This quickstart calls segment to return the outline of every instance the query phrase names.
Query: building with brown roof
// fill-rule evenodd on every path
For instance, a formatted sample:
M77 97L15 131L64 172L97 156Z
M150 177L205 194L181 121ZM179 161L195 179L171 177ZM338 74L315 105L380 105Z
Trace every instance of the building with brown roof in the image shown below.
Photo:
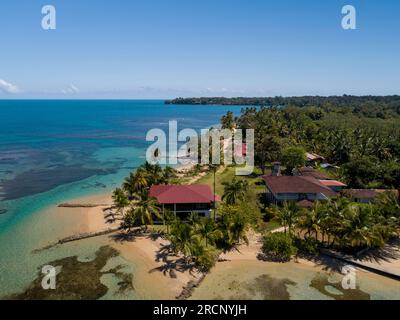
M370 203L374 201L378 195L387 192L392 192L396 194L396 196L399 196L399 192L398 190L390 189L346 189L342 191L342 195L350 199L355 202L364 203Z
M304 200L312 201L319 200L326 200L339 194L328 187L320 183L319 180L313 177L301 176L262 176L263 179L266 185L267 191L267 201L277 204L281 204L286 201L294 201L298 202Z

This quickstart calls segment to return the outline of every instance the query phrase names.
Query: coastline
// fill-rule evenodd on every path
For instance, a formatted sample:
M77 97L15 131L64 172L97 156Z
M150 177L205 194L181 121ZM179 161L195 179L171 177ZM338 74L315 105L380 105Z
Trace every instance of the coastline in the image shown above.
M248 233L249 246L241 245L235 250L221 254L216 265L205 277L200 273L177 267L178 257L163 254L163 248L168 245L168 241L152 234L138 234L128 238L124 232L116 232L111 235L100 235L90 240L80 239L69 245L62 244L53 250L44 253L43 257L56 253L64 257L69 257L83 250L87 250L90 243L92 253L105 245L116 249L123 260L134 269L131 282L136 291L127 298L154 299L164 299L171 300L179 298L200 299L272 299L281 294L280 298L310 298L296 288L293 283L297 283L314 298L323 299L335 297L324 291L318 292L311 288L313 282L317 281L315 277L321 275L325 282L323 288L330 285L328 280L331 272L337 280L341 270L337 269L338 262L334 259L328 259L328 264L304 259L299 259L283 265L276 263L260 261L257 257L261 250L260 234L253 232ZM64 237L68 237L91 233L97 233L118 227L118 223L107 223L106 217L112 204L111 191L69 199L67 203L54 204L42 211L36 219L50 228L45 237L48 242L50 234L52 241L57 241ZM379 284L378 294L372 297L389 299L397 294L387 294L399 284L370 273L357 269L363 280L363 287L373 294L374 285ZM186 176L187 172L194 168L194 164L187 164L176 167L180 174L193 183L202 177L203 172L193 176ZM266 287L278 286L278 293L264 291L259 287L255 290L249 288L257 287L258 281ZM103 299L114 299L115 284L111 284L109 292ZM358 298L367 296L366 292L360 291ZM41 260L42 265L51 260ZM284 276L289 278L279 278Z
M311 294L316 298L321 299L334 298L311 287L317 276L322 276L325 286L329 286L328 280L332 277L336 282L340 274L338 267L339 263L334 259L327 259L324 263L305 259L298 259L285 264L261 261L256 258L261 248L260 234L253 232L248 232L249 246L242 244L235 250L221 254L218 261L203 280L203 274L177 267L176 261L179 257L163 255L163 249L169 241L153 234L138 234L131 237L125 237L126 233L117 233L109 234L89 239L82 239L69 244L64 244L44 252L43 257L57 253L64 257L75 255L81 250L93 252L102 246L107 245L117 250L122 258L133 270L132 284L135 289L132 295L125 295L129 299L160 299L173 300L180 296L183 291L192 284L202 280L200 285L196 285L189 299L271 299L278 297L283 298L309 299ZM64 225L63 233L67 236L84 232L97 232L110 228L110 224L105 223L103 207L78 207L70 208L53 206L46 210L46 214L57 220L60 225ZM359 278L362 279L361 295L364 291L374 293L373 299L397 297L394 290L400 286L398 282L358 269ZM80 197L70 200L70 203L108 204L111 199L109 192L86 197ZM114 299L114 285L103 299ZM278 291L274 292L266 291L256 284L261 283ZM41 260L43 264L50 260Z
M164 246L168 245L168 241L158 237L154 239L149 235L138 234L128 239L123 239L118 236L124 233L115 232L111 235L102 235L91 240L91 242L99 243L99 247L105 243L119 252L122 258L135 266L135 272L133 276L133 286L141 289L137 293L142 299L164 299L171 300L176 298L190 281L195 281L201 274L187 270L178 270L176 267L172 273L164 271L166 265L173 264L175 259L180 257L167 257L164 259L160 258L160 253ZM52 221L57 220L59 224L64 226L62 233L58 233L53 242L55 243L64 237L77 236L81 234L101 232L118 227L118 222L114 223L107 223L105 217L105 206L85 207L61 207L58 205L54 205L44 210L43 215L51 217ZM68 200L72 204L111 204L112 201L110 193L92 195ZM46 249L47 242L42 250L37 247L38 251L53 250L58 250L65 244L57 245L55 249ZM87 239L80 239L73 242L72 246L78 246Z

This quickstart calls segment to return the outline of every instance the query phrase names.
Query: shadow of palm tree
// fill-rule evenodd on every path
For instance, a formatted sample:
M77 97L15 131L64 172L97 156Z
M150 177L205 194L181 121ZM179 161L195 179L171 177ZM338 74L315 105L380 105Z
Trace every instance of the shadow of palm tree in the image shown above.
M134 231L128 232L123 231L115 234L110 235L110 238L115 241L118 242L131 242L135 241L138 236L141 236L137 233L139 232Z
M189 262L184 257L180 257L176 255L172 249L172 247L169 243L167 244L162 244L159 250L156 252L155 259L156 262L163 262L163 265L156 268L151 269L149 273L157 272L161 272L165 275L169 274L168 275L172 278L176 278L176 272L182 272L189 271L190 274L193 275L196 268L194 262ZM127 231L118 232L118 233L110 235L111 239L117 242L131 242L136 241L137 238L141 237L145 237L153 241L159 240L158 239L163 236L159 233L154 232L150 233L144 232L142 228L138 228L138 229L127 232Z
M122 220L121 217L121 215L113 210L115 208L109 207L111 208L105 208L102 210L104 214L104 218L108 224L112 224L120 220Z
M310 261L314 263L318 266L322 268L324 271L341 273L342 269L346 264L345 262L323 254L314 255L303 253L299 253L296 258L302 258L306 260Z
M400 238L390 240L383 248L370 249L360 254L355 256L354 259L360 261L365 261L378 263L383 261L387 262L394 259L400 259Z
M163 261L163 265L156 268L150 269L149 273L157 272L155 271L161 272L165 275L169 275L172 278L176 278L176 272L180 272L182 273L189 270L190 274L192 275L196 265L192 262L189 263L184 257L179 257L174 253L170 244L166 244L161 247L157 252L155 257L157 262Z
M155 232L148 232L144 231L142 227L138 227L133 230L125 230L120 232L112 235L109 237L115 241L122 242L126 241L128 242L135 241L135 239L140 237L144 237L153 241L155 241L159 239L159 238L163 238L163 235L159 233Z
M152 233L147 234L147 238L153 241L155 241L159 239L159 238L163 238L163 235L159 233L155 232L150 232Z

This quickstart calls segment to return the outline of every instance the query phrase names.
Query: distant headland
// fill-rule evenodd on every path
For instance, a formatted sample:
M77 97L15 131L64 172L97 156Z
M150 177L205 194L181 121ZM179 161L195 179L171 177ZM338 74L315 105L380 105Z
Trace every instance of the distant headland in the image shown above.
M237 97L233 98L219 97L178 98L170 100L166 100L164 104L178 104L201 105L232 105L255 106L286 106L305 107L309 106L320 107L325 106L330 104L337 107L348 106L358 107L379 105L380 107L384 107L392 109L396 109L400 107L400 95L380 96L371 96L373 95L363 96L344 95L342 96L303 96L283 97L279 96L275 97Z

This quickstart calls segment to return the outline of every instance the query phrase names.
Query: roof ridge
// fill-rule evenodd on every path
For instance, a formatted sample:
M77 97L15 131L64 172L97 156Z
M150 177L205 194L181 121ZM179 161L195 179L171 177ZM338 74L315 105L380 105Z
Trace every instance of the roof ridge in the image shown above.
M203 198L203 199L210 200L207 198L202 194L198 192L198 191L191 188L193 186L207 186L208 188L208 185L198 184L196 185L185 185L185 187L190 188L191 191L197 194ZM211 192L211 195L213 195L213 192Z

